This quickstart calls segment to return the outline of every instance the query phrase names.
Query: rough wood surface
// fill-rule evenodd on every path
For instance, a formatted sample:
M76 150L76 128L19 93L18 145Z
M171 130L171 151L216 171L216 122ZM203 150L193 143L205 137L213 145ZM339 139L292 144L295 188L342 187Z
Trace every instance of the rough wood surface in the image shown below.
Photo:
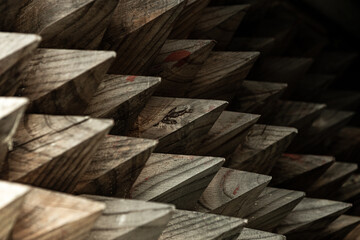
M159 154L152 154L138 178L134 184L131 191L131 197L135 199L168 203L176 204L176 208L192 210L195 206L202 193L212 180L221 167L225 160L221 158L183 155Z
M158 141L150 140L107 135L91 159L90 165L80 179L75 190L76 194L91 194L107 196L129 197L131 187L139 175L147 160L156 146Z
M244 228L241 233L239 238L236 240L284 240L286 239L285 236L268 232L266 232L258 230L248 228Z
M24 5L27 1L19 0L2 0L0 3L0 17L1 15L0 24L0 31L10 31L20 10Z
M232 41L228 47L229 50L234 51L257 51L261 52L261 56L271 53L274 45L275 39L273 38L265 38L257 37L259 38L253 37L234 37Z
M331 223L323 230L319 234L316 239L329 240L337 240L344 239L347 234L352 231L355 227L360 226L360 217L345 215L341 215L341 216Z
M138 201L112 198L88 195L84 195L82 196L92 200L102 202L106 204L106 208L100 218L96 221L95 225L92 229L90 234L87 239L92 240L96 240L100 239L107 240L140 240L144 239L153 240L157 240L164 229L170 220L174 207L170 205Z
M360 175L359 173L355 173L350 176L350 178L330 197L335 200L349 202L353 202L359 199L360 199Z
M21 82L19 77L30 58L35 51L41 40L40 36L29 34L7 33L0 32L0 50L1 48L0 57L0 95L10 96L14 95ZM5 2L11 2L14 0L8 0ZM1 5L0 7L0 14L1 12ZM4 3L2 1L0 4Z
M268 184L272 177L263 175L235 170L226 168L222 168L216 175L204 192L198 202L196 210L201 212L218 214L223 215L237 217L243 217L247 215L249 208Z
M114 52L94 51L67 50L43 49L39 49L27 65L20 80L21 84L16 95L26 97L30 99L31 103L28 110L33 113L52 114L81 114L87 106L92 98L115 56Z
M93 117L107 118L111 118L115 120L115 124L111 131L112 134L119 135L127 133L134 123L147 102L150 98L160 83L161 79L156 77L131 76L113 75L106 75L102 82L100 84L84 113Z

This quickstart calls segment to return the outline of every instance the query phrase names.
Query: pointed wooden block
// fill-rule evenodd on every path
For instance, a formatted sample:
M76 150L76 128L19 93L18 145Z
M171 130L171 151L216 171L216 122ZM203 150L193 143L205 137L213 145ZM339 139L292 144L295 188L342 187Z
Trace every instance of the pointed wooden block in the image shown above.
M340 201L349 202L353 202L359 199L360 199L360 174L358 173L354 173L348 179L341 187L341 188L334 193L331 197L332 199Z
M315 238L318 232L326 227L338 217L349 209L352 205L346 203L327 200L308 198L304 198L296 207L282 222L277 228L277 233L286 235L287 239L291 240L302 239L300 240L307 239L311 240Z
M26 97L30 99L31 103L29 107L29 111L34 113L57 114L82 114L85 108L89 103L115 56L114 52L94 51L69 50L39 49L24 70L23 76L20 80L22 84L17 92L17 95Z
M336 158L329 156L303 155L291 154L283 154L276 162L275 166L272 170L270 175L273 176L272 185L289 189L301 190L305 190L305 186L309 186L315 182L334 162Z
M198 73L189 90L187 97L206 98L217 98L225 93L229 93L234 94L236 90L235 85L245 79L259 55L259 52L212 52Z
M170 205L130 200L112 198L88 195L84 195L82 196L92 200L102 202L106 204L106 208L103 214L97 221L95 225L87 239L92 240L98 239L115 240L125 240L129 239L134 240L139 240L143 239L152 240L157 240L167 225L171 218L172 212L174 211L174 207Z
M216 156L226 157L234 152L238 145L243 142L249 131L252 126L256 123L260 116L251 114L224 111L220 116L208 133L202 144L195 152L197 155L201 155Z
M347 215L342 215L339 217L327 227L319 233L318 237L316 239L330 240L345 239L346 235L352 231L355 227L359 226L360 222L360 217L351 216Z
M229 216L238 217L243 217L247 215L249 208L258 197L270 181L272 177L253 173L234 170L226 168L222 168L211 182L202 195L198 202L196 209L198 211L206 213L212 213Z
M120 1L114 13L109 27L106 32L101 45L102 49L109 50L113 50L117 52L117 57L110 70L111 73L124 74L140 75L145 72L153 61L168 37L174 23L185 6L186 1L182 0L167 0L155 3L150 0L138 0L134 1L127 0Z
M95 49L99 46L100 42L109 23L113 12L118 2L117 0L81 0L75 2L71 0L58 1L52 0L50 1L38 0L28 1L18 14L14 25L13 30L17 32L36 33L42 36L43 41L40 46L49 48L82 49Z
M357 164L336 162L330 167L329 167L325 173L311 185L307 189L306 191L309 196L316 197L320 197L325 198L332 194L339 188L343 185L350 176L353 173L358 169Z
M35 188L26 196L21 213L14 227L12 234L11 239L16 240L26 240L39 239L43 240L64 239L78 240L87 239L88 234L95 223L96 219L98 219L105 208L104 204L69 195L38 189Z
M207 187L221 167L225 160L221 158L181 155L159 154L153 154L149 159L146 164L140 175L133 186L131 192L131 197L135 199L168 203L175 204L178 209L193 209L204 190Z
M262 37L264 38L258 37L235 37L230 44L228 48L229 50L234 51L257 51L261 52L261 56L269 54L272 50L274 45L275 40L274 38L270 38Z
M130 136L159 140L159 144L156 150L157 152L170 153L183 153L191 152L201 141L206 135L205 135L211 128L226 106L228 102L212 100L200 100L180 98L172 98L152 97L140 114L133 131L130 132Z
M21 211L24 200L26 196L31 189L23 185L16 184L0 181L0 235L0 239L4 240L8 238L15 223Z
M312 72L324 74L333 74L338 76L345 72L351 65L356 59L358 56L358 54L354 52L343 52L329 51L325 51L318 57L314 63L314 65L311 70Z
M249 214L244 217L249 220L248 227L267 231L273 231L276 226L278 226L283 219L285 217L301 202L305 195L303 192L282 189L272 188L266 188L256 201L253 202L251 207L248 210Z
M238 147L225 164L227 167L247 171L265 174L270 173L276 161L286 149L298 132L295 128L260 125L256 125L253 126L248 135L245 142Z
M235 5L231 6L227 6L209 7L205 8L202 13L201 17L197 22L189 38L200 39L213 39L217 41L217 49L225 50L230 43L234 35L246 13L246 11L250 5Z
M119 135L127 133L134 123L147 102L150 98L160 83L161 79L156 77L131 76L111 75L106 75L102 82L100 84L84 113L93 117L107 118L111 118L115 120L115 125L111 131L112 134Z
M268 232L261 231L253 229L248 228L244 228L241 233L239 238L236 240L284 240L286 239L285 236Z
M89 165L91 156L96 150L105 136L112 126L112 120L107 120L91 119L87 117L80 117L40 115L26 115L24 119L20 123L17 133L14 137L15 147L13 151L9 152L7 171L3 178L9 180L60 191L72 192L81 176Z
M356 111L360 105L360 92L356 91L351 91L331 90L327 90L327 91L320 95L316 98L316 101L320 102L320 101L325 103L327 104L329 108L343 110L352 110Z
M206 7L209 4L210 0L188 0L184 9L181 13L174 25L174 26L171 33L169 37L171 39L186 39L195 27L195 23L201 18L203 11Z
M0 95L10 96L14 95L21 82L19 77L27 63L36 49L41 40L40 36L29 34L7 33L0 32L0 50L1 48L0 57ZM8 0L5 2L13 2L13 0ZM0 14L1 12L1 5L0 7Z
M211 40L167 40L161 50L150 70L151 75L159 75L162 79L161 84L156 93L161 96L180 97L184 97L186 94L191 84L215 45L215 41Z
M244 225L246 224L246 220L241 219L202 213L186 211L176 210L174 214L167 227L158 240L181 240L185 239L200 240L215 240L236 239L239 235L242 230Z
M357 157L360 156L360 128L354 127L343 127L337 134L327 146L328 151L333 155L335 155L337 160L339 161L354 162L358 163L359 161Z
M75 190L75 193L80 194L94 194L107 196L128 197L131 187L137 178L156 145L158 141L107 135L92 158L89 166L80 179Z

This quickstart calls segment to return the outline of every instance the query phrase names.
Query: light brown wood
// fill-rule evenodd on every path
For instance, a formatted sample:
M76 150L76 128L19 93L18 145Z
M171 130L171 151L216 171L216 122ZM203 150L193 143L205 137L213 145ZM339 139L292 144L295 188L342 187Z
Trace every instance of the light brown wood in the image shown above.
M267 55L272 52L275 40L274 38L270 38L262 37L264 38L258 37L236 37L232 39L232 41L228 47L229 50L234 51L257 51L261 52L261 56Z
M360 226L360 217L346 215L342 215L335 220L335 221L330 224L323 230L319 234L316 239L331 240L344 239L347 234L352 231L355 227Z
M248 228L244 228L241 233L239 238L236 240L284 240L286 239L285 236L272 233Z
M4 166L5 174L1 177L7 180L19 182L60 191L72 192L81 176L89 165L91 157L105 136L112 126L112 120L105 120L93 119L86 117L80 117L40 115L27 115L20 123L18 130L14 138L14 150L8 153L8 166Z
M90 164L86 171L81 177L75 189L75 193L80 194L93 194L106 196L129 197L131 187L139 175L139 174L157 144L157 141L144 139L140 139L107 135L94 155L92 156Z
M151 240L157 240L167 225L171 218L172 212L174 211L174 207L170 205L138 201L88 195L84 195L82 196L95 201L106 203L106 209L100 218L96 221L95 225L92 229L90 234L86 239L93 240L101 239L106 240L140 240L144 239Z
M212 180L221 167L225 160L221 158L183 155L159 154L152 154L138 178L134 184L131 191L131 197L135 199L168 203L175 204L177 208L182 209L193 210L202 193Z
M226 168L222 168L211 182L202 195L198 202L196 209L198 211L208 213L212 213L229 216L238 217L243 217L247 215L250 207L271 180L272 177L253 173L234 170Z
M331 197L333 199L338 201L353 202L359 199L360 199L360 174L358 173L353 173L349 178Z
M19 77L27 63L30 59L35 51L41 40L39 36L31 34L6 33L0 32L0 50L1 48L0 57L0 95L10 96L14 95L21 82L19 79ZM13 0L8 0L5 2L13 2ZM1 5L0 7L0 14L1 12ZM2 1L0 4L4 3Z
M139 75L147 71L166 40L171 30L174 23L185 6L186 1L182 0L166 0L154 2L150 0L126 0L120 1L114 12L111 22L102 41L101 48L107 50L113 50L117 52L117 57L110 70L110 73Z
M23 77L20 78L21 84L16 95L26 97L30 99L31 103L28 110L33 113L52 114L82 114L85 108L89 103L115 56L114 52L94 51L67 50L43 49L39 49L23 71Z

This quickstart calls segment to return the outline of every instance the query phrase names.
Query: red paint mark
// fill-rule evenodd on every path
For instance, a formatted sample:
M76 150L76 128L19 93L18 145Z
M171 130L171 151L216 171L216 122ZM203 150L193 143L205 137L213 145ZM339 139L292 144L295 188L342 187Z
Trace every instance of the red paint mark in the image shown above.
M233 191L233 195L236 195L239 190L239 186Z
M167 57L164 61L164 63L173 62L178 62L173 65L176 67L180 67L186 64L186 60L191 54L192 53L186 50L180 50L175 52L174 52L167 56Z
M290 158L294 160L300 160L302 158L301 155L291 154L283 154L283 156Z
M147 177L143 180L146 181L150 180L149 179L149 177Z
M135 80L137 76L128 76L126 79L126 81L130 82L134 82L134 80Z

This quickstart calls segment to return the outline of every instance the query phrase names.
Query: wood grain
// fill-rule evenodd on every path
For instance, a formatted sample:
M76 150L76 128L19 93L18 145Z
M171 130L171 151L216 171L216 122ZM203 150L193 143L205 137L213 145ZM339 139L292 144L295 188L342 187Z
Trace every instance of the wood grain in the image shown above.
M85 108L89 103L115 56L114 52L94 51L69 50L39 49L23 71L23 75L20 80L21 84L19 89L16 95L26 97L30 99L31 103L28 110L33 113L52 114L82 114Z
M358 173L353 173L348 179L331 197L333 199L338 201L353 202L359 199L360 199L360 174Z
M152 154L138 178L134 184L131 191L131 197L135 199L168 203L175 204L178 209L182 209L193 210L202 193L212 180L221 167L225 160L221 158L183 155L159 154Z
M360 222L360 217L345 215L341 215L341 216L331 223L323 230L318 235L316 239L331 240L345 239L345 238L349 232L350 233L355 227L359 226Z
M261 52L261 56L267 55L271 53L274 45L275 39L270 37L271 38L262 37L264 38L258 37L236 37L232 39L232 41L228 47L229 50L234 51L257 51Z
M272 233L248 228L244 228L241 233L239 238L236 240L284 240L286 239L285 236Z
M10 31L18 14L20 10L24 5L27 1L19 0L2 0L0 3L0 17L1 15L0 24L0 31L6 31L6 32Z

